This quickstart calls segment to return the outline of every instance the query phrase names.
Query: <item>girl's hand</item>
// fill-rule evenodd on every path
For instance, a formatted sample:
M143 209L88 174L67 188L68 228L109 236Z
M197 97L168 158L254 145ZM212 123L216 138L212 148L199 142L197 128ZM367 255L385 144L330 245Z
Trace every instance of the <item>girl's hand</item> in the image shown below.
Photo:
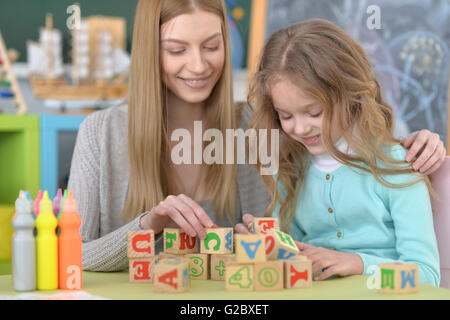
M234 228L236 233L245 234L250 234L249 227L248 227L251 222L253 222L254 216L248 213L247 213L242 216L243 223L240 223L236 224L235 228Z
M319 247L315 247L301 242L295 241L296 245L301 250L301 255L305 255L308 259L312 261L312 274L314 275L324 269L324 271L313 278L316 281L324 280L334 275L342 276L355 275L359 275L363 273L364 267L363 262L359 255L354 253L348 253L340 252Z
M176 196L172 195L169 196L152 209L149 214L142 216L140 223L142 229L153 229L156 234L160 233L165 227L178 227L182 229L192 237L198 237L203 240L206 236L205 228L217 227L205 211L193 200L185 195L181 194Z
M415 170L428 175L438 169L444 161L446 154L446 150L443 143L440 139L439 135L430 131L425 129L414 133L402 141L402 145L409 150L406 156L406 161L410 162L416 158L412 165Z

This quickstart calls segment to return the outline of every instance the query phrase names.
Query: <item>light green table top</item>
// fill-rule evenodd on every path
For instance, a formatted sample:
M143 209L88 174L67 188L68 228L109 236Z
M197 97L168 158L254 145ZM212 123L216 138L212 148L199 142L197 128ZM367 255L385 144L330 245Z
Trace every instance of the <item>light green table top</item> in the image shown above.
M224 281L202 280L191 280L191 287L188 292L175 294L163 293L154 293L154 284L144 283L130 283L128 272L113 273L83 272L83 286L82 290L92 295L109 299L132 300L142 299L149 300L255 300L323 300L331 299L338 300L350 299L355 300L376 300L380 299L387 300L394 300L417 299L421 300L434 299L441 299L450 300L450 290L421 284L418 293L401 295L383 294L379 293L375 290L368 289L366 284L368 277L362 276L354 276L314 282L311 288L286 289L279 291L237 292L225 290L225 285ZM0 276L0 296L10 296L23 294L23 292L15 292L13 289L11 275ZM33 294L46 295L52 295L64 293L69 291L57 290L55 291L34 291Z

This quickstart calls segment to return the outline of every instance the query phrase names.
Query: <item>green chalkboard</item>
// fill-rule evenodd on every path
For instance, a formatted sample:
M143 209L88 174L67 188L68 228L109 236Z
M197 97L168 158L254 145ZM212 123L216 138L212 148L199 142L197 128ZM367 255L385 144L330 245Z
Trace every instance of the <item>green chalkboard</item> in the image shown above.
M127 49L129 53L131 49L132 34L135 12L138 0L79 0L75 1L65 0L1 0L0 7L0 28L7 47L17 49L20 54L19 61L23 62L27 62L27 55L26 44L27 40L37 41L39 36L38 32L39 28L45 26L45 17L48 12L53 14L54 27L62 31L64 44L64 61L69 62L68 54L70 47L70 33L66 25L67 19L71 16L67 12L67 8L76 2L80 4L82 17L96 15L100 15L122 17L126 19L127 37ZM243 67L245 66L249 29L249 25L251 4L251 0L224 0L229 8L230 19L233 19L241 38L243 49Z

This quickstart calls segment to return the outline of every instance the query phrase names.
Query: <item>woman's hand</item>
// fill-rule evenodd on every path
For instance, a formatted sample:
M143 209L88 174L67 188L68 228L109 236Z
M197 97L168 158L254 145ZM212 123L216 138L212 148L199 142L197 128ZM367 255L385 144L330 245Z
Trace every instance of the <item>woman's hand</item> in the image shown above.
M409 150L406 156L406 161L410 162L414 160L412 167L417 171L429 175L440 167L444 161L446 154L446 150L443 143L440 139L439 135L430 131L425 129L414 133L402 141L402 145Z
M249 228L249 224L253 222L254 216L248 213L247 213L242 216L243 223L240 223L236 224L235 229L234 227L236 233L245 234L250 234Z
M308 259L312 261L312 274L314 275L322 270L324 270L313 279L316 281L324 280L334 275L342 276L359 275L363 273L364 267L363 261L357 253L348 253L340 252L319 247L315 247L301 242L295 241L296 245L301 251L300 255L305 255Z
M198 237L203 240L206 236L205 228L217 227L205 211L193 200L185 195L181 194L176 196L172 195L167 197L151 210L149 214L142 216L140 223L142 229L153 229L156 234L160 233L164 228L171 227L178 227L182 229L192 237Z

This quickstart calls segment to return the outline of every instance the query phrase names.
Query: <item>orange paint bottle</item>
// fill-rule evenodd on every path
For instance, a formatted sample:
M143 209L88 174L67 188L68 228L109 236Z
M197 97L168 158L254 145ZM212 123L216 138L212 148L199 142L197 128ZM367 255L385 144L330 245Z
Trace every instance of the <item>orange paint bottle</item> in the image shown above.
M63 211L58 222L61 232L58 239L59 259L59 288L67 290L78 290L82 288L82 239L79 231L81 224L81 219L78 214L76 202L70 189L67 197L64 201Z

